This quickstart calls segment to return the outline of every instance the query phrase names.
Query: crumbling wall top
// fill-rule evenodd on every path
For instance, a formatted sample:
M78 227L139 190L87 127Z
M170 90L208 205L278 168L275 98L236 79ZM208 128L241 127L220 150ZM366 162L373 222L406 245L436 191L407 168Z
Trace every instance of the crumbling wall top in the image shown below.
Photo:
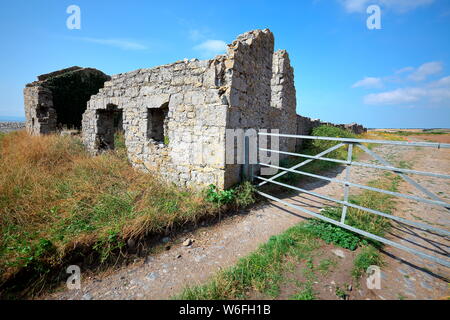
M48 79L49 78L59 75L69 72L82 69L84 69L78 66L74 66L72 67L71 67L55 71L50 73L44 74L38 76L38 81L43 81Z

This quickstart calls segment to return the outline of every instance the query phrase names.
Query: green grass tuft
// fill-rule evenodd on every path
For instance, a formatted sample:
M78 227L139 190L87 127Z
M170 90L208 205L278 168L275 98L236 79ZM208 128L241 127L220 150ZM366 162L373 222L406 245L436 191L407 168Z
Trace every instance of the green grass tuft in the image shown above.
M357 255L354 261L354 266L352 270L352 275L355 279L359 279L369 266L374 265L381 266L382 262L380 254L378 250L374 247L369 245L363 248L361 252Z
M306 288L302 290L298 293L293 295L291 298L291 300L315 300L316 298L315 294L311 286L310 285L306 285Z
M339 246L350 250L354 250L361 244L367 243L358 235L352 232L346 230L342 228L326 222L319 220L312 220L306 224L306 228L313 234L328 243L332 243Z

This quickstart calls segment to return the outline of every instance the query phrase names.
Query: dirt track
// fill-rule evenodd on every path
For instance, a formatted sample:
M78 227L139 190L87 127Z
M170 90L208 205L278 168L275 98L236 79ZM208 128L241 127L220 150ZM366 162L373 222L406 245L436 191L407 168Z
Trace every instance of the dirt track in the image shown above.
M235 215L212 227L205 227L170 240L171 249L137 262L133 265L109 273L82 279L82 290L69 291L63 287L56 293L43 297L45 299L166 299L182 290L185 286L203 283L220 269L233 265L237 260L253 251L272 236L281 233L289 227L308 218L307 214L300 213L281 205L271 202L258 205L248 213ZM386 263L382 270L382 290L361 289L352 293L351 299L436 299L448 295L447 279L450 278L449 270L436 264L425 261L395 248L385 247L383 255ZM413 169L445 173L450 173L450 150L445 149L435 150L412 148L397 148L393 146L378 147L375 151L389 160L406 160L413 164ZM389 238L409 246L413 246L412 242L419 243L423 250L436 255L448 255L449 241L444 238L415 229L397 225ZM399 200L395 214L420 222L426 222L448 228L450 221L446 210ZM343 193L342 186L321 181L304 180L300 187L341 199ZM446 180L419 176L416 180L440 195L445 201L449 202L450 185ZM286 197L285 200L316 212L330 203L302 194L292 197ZM352 167L351 176L352 182L363 183L374 179L382 172L360 167ZM342 278L348 279L350 270L338 268L339 272L333 275L336 279L322 279L323 282L316 285L326 287ZM412 189L405 182L400 185L400 192L405 193L413 192L415 195L422 196L419 192ZM344 178L343 168L336 168L327 174L331 177ZM192 246L185 247L180 244L186 238L196 239ZM355 253L341 249L345 252L346 260L353 257ZM364 157L360 161L370 161L369 157ZM319 298L331 298L322 293ZM324 250L329 251L330 247L324 246ZM407 138L417 140L417 136Z

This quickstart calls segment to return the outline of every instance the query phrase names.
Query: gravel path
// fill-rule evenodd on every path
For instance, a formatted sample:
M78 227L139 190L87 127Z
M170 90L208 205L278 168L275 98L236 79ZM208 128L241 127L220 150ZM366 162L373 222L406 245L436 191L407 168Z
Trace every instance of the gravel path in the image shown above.
M68 290L62 287L55 293L41 297L45 299L166 299L180 292L185 286L203 283L219 270L234 265L239 258L250 253L272 236L279 234L295 224L309 218L307 214L300 213L277 203L268 202L255 206L249 213L232 216L213 226L199 228L195 232L182 234L175 239L168 239L170 250L148 257L121 269L82 278L82 290ZM412 298L425 299L446 296L448 270L437 265L422 260L390 247L386 247L384 257L386 264L382 269L382 290L374 290L370 298L387 299ZM405 150L391 146L381 146L376 149L377 153L389 159L398 159L413 160L415 169L449 173L450 154L445 150L439 150L440 155L417 149ZM414 219L413 215L449 226L448 213L411 204L401 202L397 214ZM305 179L300 183L300 187L340 199L343 194L343 187L334 183ZM330 203L302 194L283 198L284 200L316 212ZM350 181L363 184L376 178L382 172L360 167L352 167ZM416 241L416 235L409 233L406 237L395 230L389 237L393 238L404 237L401 241ZM344 179L345 173L342 166L328 172L327 176ZM441 183L438 187L448 198L449 192L449 184ZM442 252L449 246L441 238L436 240ZM185 247L182 243L186 238L195 239L191 245ZM420 240L425 246L434 247L435 243ZM401 192L409 192L408 186L401 184ZM371 161L369 156L363 156L359 161ZM426 187L429 179L424 177L423 182ZM422 231L412 230L422 236ZM351 195L358 191L351 189Z
M387 265L382 269L382 290L378 295L384 299L438 299L450 296L449 284L450 272L448 268L393 247L384 247L383 258ZM440 235L404 225L395 223L392 233L387 237L392 240L425 253L448 260L449 254L450 242L448 238ZM438 206L402 199L398 199L394 214L413 221L425 223L438 228L450 231L450 211ZM401 159L413 164L413 169L417 170L448 174L450 170L450 149L435 150L427 148L402 148ZM446 202L450 202L450 185L449 180L415 175L413 179L424 187L433 192ZM399 188L401 193L415 195L427 198L425 195L406 182L402 182Z

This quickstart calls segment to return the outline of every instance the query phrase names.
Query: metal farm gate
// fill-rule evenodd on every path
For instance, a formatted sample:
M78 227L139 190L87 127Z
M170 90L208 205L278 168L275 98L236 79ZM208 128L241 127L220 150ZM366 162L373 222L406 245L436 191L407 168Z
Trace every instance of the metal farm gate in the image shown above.
M320 214L311 211L258 190L259 195L310 215L314 217L369 238L414 254L450 268L450 260L437 257L370 233L346 224L346 214L349 207L358 209L408 225L437 233L448 239L450 235L449 231L434 227L423 223L412 221L380 211L360 206L349 202L349 188L351 187L383 193L393 196L421 202L442 207L449 211L450 204L442 200L438 196L415 181L408 174L412 174L445 179L450 179L450 175L394 167L388 161L365 146L363 143L392 145L399 147L421 147L433 149L450 148L450 144L421 142L411 142L376 140L342 138L320 137L315 136L295 135L259 132L260 135L297 139L321 140L336 141L336 145L314 156L309 155L262 148L257 148L261 151L278 153L285 155L299 157L308 159L289 168L281 167L266 163L258 162L258 165L277 169L282 172L267 178L253 175L253 171L249 162L249 139L245 136L245 155L244 174L251 180L257 179L261 181L255 186L260 187L268 183L274 184L330 201L342 205L341 220L337 221ZM358 166L394 172L404 180L429 197L427 198L390 191L351 182L350 177L351 166ZM289 172L340 184L344 186L343 201L334 198L284 183L275 180ZM321 160L333 162L345 165L345 179L341 180L299 170L303 166L315 160ZM380 163L380 165L352 161L353 149L356 147L367 153ZM347 161L323 157L327 154L344 146L348 146Z

